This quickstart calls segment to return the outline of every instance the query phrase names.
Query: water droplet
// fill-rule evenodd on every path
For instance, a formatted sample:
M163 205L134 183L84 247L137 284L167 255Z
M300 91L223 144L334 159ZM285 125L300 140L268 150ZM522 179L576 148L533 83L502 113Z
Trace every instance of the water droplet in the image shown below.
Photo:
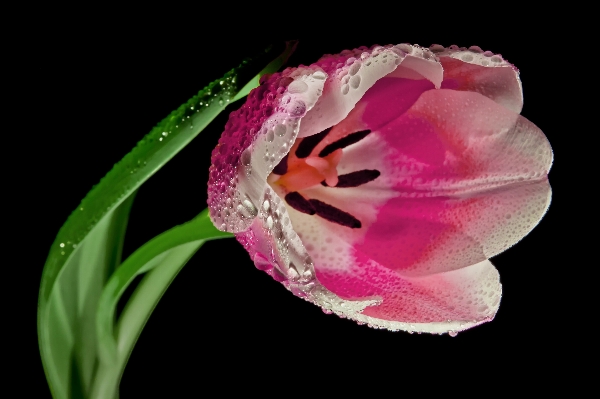
M295 116L299 116L303 115L306 111L306 104L302 101L296 101L292 107L290 111L290 114Z
M355 89L359 87L361 81L361 77L358 75L354 75L350 80L350 86Z
M274 221L273 223L273 218L270 216L268 216L266 221L267 223L267 227L270 229L272 229L273 225Z
M270 204L268 200L265 200L263 203L263 208L265 212L269 210L270 206Z
M289 267L287 274L290 279L297 279L299 276L299 274L297 270L295 265L292 262L291 264L290 262Z
M288 91L291 93L301 93L305 92L308 88L308 86L304 81L300 80L295 80L294 82L290 83L288 87Z
M306 268L302 274L302 275L304 279L308 279L312 277L312 271L308 268Z
M349 91L349 87L346 83L344 86L343 84L341 91L343 95L346 95Z
M412 46L408 44L405 43L395 46L399 49L408 54L411 54L412 52Z
M360 70L361 66L361 63L357 61L350 67L349 71L349 75L352 76L356 75L356 73Z
M462 60L466 62L469 62L473 60L473 56L470 54L463 54L461 57Z
M250 166L251 164L251 154L250 149L245 149L247 150L244 150L241 156L241 160L243 165L246 166Z
M326 79L326 77L325 73L321 72L322 71L318 71L313 74L313 78L320 80L322 80Z
M448 334L452 337L456 337L458 334L458 332L454 331L449 331Z
M287 130L285 125L277 125L274 129L275 134L280 137L284 136L286 134Z
M268 142L273 142L274 138L274 134L272 130L268 130L266 134L266 138Z
M65 245L64 243L60 243L59 245L62 249Z
M246 197L242 202L242 203L244 207L252 217L255 217L258 213L258 211L256 207L250 200L247 196Z

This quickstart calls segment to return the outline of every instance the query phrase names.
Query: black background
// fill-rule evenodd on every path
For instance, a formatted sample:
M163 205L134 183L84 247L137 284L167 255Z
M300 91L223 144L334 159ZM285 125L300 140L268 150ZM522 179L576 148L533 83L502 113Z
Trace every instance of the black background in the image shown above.
M26 246L27 262L19 266L25 273L15 287L6 288L18 301L16 312L23 341L18 357L29 383L22 385L22 393L42 392L40 397L49 396L37 348L35 323L37 291L45 258L58 229L90 188L164 116L246 57L287 39L301 40L288 65L309 64L323 55L362 45L398 43L477 45L502 55L520 69L525 101L522 114L542 129L553 147L556 161L549 176L554 195L548 214L525 239L492 260L500 272L504 295L496 319L453 337L394 333L372 329L323 313L320 309L294 296L264 273L256 270L243 248L234 239L207 243L186 266L159 303L136 345L121 384L122 398L151 397L183 397L214 388L226 393L243 380L247 392L279 392L277 386L308 392L316 381L336 387L367 385L373 395L400 391L403 383L417 375L436 377L461 373L460 386L467 388L471 381L540 384L565 364L556 360L570 350L564 323L574 316L566 292L577 277L564 271L565 234L569 229L569 166L574 158L568 147L573 135L565 116L572 105L568 88L559 77L576 73L561 55L571 40L554 20L525 21L516 15L421 14L380 9L355 15L360 21L341 14L334 19L281 12L275 17L232 9L226 13L203 16L193 9L167 9L151 17L98 10L71 10L78 18L64 17L31 29L33 39L13 53L14 74L5 83L20 87L12 102L19 110L7 117L19 126L12 138L17 143L10 157L11 198L24 208L14 230ZM227 111L142 187L134 203L125 244L126 255L162 231L190 219L206 206L206 185L211 152L227 119ZM529 371L544 369L539 376ZM24 254L14 260L23 262Z

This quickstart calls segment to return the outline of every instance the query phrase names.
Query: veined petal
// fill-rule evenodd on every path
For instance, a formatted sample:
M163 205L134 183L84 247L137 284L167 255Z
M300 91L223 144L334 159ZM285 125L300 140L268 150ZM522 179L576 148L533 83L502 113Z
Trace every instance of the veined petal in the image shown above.
M517 113L521 112L523 104L522 88L518 70L500 56L489 51L483 52L479 47L473 46L468 49L451 46L447 48L435 45L430 48L438 57L444 69L444 80L441 87L455 90L477 92L491 99Z

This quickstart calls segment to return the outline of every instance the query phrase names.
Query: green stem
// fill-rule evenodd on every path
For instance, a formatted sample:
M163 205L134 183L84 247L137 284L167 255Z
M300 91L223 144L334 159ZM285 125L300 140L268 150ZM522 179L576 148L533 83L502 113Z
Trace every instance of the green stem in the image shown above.
M118 386L127 361L142 330L154 308L172 281L195 252L208 240L231 237L231 233L226 233L216 230L209 218L206 209L190 222L175 227L150 240L131 255L113 274L106 285L99 302L97 318L97 327L100 361L91 392L90 399L118 399ZM135 277L148 271L134 292L117 323L116 329L113 329L116 306L122 294Z

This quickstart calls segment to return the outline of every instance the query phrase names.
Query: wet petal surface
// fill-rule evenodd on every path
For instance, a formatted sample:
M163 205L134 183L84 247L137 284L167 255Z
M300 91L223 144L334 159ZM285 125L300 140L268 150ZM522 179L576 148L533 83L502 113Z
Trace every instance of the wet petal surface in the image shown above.
M315 64L274 75L249 97L248 105L235 112L214 154L208 193L212 219L225 230L232 231L249 252L257 268L265 271L295 294L339 315L387 329L438 333L462 330L492 319L498 308L501 292L498 273L488 259L516 243L536 225L549 205L551 193L547 177L553 154L541 130L518 114L523 104L518 70L498 56L480 49L432 46L431 50L406 44L394 46L363 48L324 57Z
M514 112L520 113L523 105L522 89L518 71L514 66L502 59L502 57L489 52L484 52L477 48L472 48L471 50L454 48L456 49L444 49L437 53L444 70L444 78L441 87L454 90L475 92L484 95Z
M386 320L420 322L454 320L484 321L496 312L500 295L500 287L495 269L487 260L517 242L536 225L548 207L551 192L546 176L553 158L551 149L540 130L524 118L479 93L433 89L431 82L384 77L367 93L345 120L327 131L318 144L310 143L315 154L359 132L370 132L344 149L337 173L359 169L339 176L350 176L365 170L377 170L377 179L364 179L364 184L336 190L332 187L312 187L302 192L307 199L321 201L342 210L362 224L360 228L290 210L291 221L313 259L317 279L329 290L342 298L368 300L379 298L384 302L365 308L363 315ZM385 96L376 95L383 91L412 87L417 92L408 106L386 110ZM451 281L471 281L467 284L454 286L446 281L452 276ZM485 285L487 298L480 297L480 283ZM458 297L467 299L460 306Z

